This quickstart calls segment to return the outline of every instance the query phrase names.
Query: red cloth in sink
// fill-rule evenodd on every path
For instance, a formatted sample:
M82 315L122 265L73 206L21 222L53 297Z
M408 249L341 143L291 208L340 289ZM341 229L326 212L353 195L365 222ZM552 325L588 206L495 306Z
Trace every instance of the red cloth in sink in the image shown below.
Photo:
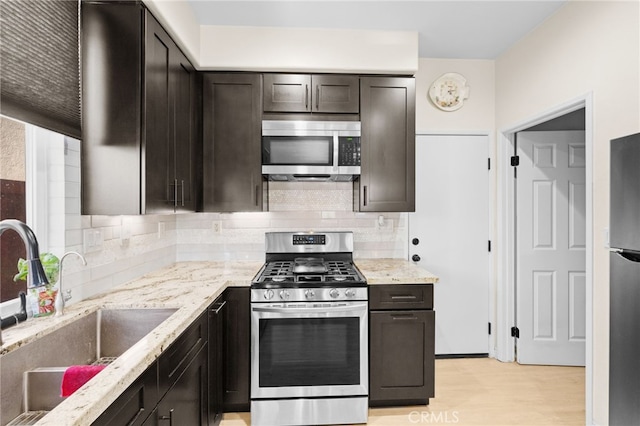
M106 367L105 365L74 365L76 366L71 366L66 369L63 375L61 386L61 397L68 397Z

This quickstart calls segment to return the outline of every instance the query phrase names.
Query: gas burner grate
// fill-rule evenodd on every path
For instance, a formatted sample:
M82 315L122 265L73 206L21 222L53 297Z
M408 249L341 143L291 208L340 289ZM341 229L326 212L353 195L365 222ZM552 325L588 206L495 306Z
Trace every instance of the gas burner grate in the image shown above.
M292 275L293 262L289 261L274 261L267 264L263 273L264 278L270 277L281 276L288 276Z
M327 261L328 270L327 274L331 275L344 276L350 276L355 275L354 266L350 263L342 261Z

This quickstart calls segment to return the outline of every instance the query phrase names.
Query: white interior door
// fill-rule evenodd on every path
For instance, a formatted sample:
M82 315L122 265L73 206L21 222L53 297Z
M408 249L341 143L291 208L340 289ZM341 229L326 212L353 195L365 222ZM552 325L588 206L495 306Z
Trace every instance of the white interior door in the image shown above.
M516 191L516 314L519 336L517 340L517 361L524 364L569 365L585 365L586 311L586 237L585 214L586 204L585 181L585 131L555 131L551 132L521 132L517 134L517 152L520 161L517 168Z
M419 255L420 259L416 264L438 275L441 281L434 285L434 308L436 312L436 328L435 353L439 355L462 354L487 354L489 350L489 280L490 254L488 250L489 232L489 174L488 167L489 149L488 136L466 135L419 135L416 140L416 212L409 214L409 256ZM417 238L420 242L415 246L412 241Z

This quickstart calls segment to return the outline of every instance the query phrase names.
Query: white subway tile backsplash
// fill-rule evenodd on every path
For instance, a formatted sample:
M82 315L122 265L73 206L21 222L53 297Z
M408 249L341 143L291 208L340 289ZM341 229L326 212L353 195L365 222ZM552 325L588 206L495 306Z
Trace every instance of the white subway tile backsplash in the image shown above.
M351 183L272 183L270 185L270 212L220 213L190 213L170 215L110 216L89 216L69 215L64 219L68 229L65 236L67 250L83 251L82 232L86 229L99 229L103 236L102 248L86 254L88 266L69 265L66 287L73 288L75 302L109 290L118 285L176 261L228 261L239 260L264 261L264 233L272 231L319 231L352 230L355 239L354 258L383 257L406 258L408 249L407 213L383 213L385 223L393 225L379 229L377 213L361 213L352 211ZM67 184L67 198L79 201L79 185ZM120 239L123 228L129 237L128 244L123 246ZM158 225L162 221L165 234L159 239ZM214 223L221 225L218 233L214 229Z

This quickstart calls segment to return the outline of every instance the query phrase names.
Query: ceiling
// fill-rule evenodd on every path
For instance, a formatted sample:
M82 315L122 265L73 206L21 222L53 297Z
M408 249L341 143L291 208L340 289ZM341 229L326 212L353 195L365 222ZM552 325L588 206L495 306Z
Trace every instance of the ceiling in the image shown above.
M370 0L348 1L327 0L323 1L301 0L278 1L264 0L253 1L237 0L226 1L218 0L189 0L197 20L204 25L325 28L407 31L417 31L419 35L419 58L495 59L565 4L567 0L503 0L495 1L473 0L442 0L386 1Z

